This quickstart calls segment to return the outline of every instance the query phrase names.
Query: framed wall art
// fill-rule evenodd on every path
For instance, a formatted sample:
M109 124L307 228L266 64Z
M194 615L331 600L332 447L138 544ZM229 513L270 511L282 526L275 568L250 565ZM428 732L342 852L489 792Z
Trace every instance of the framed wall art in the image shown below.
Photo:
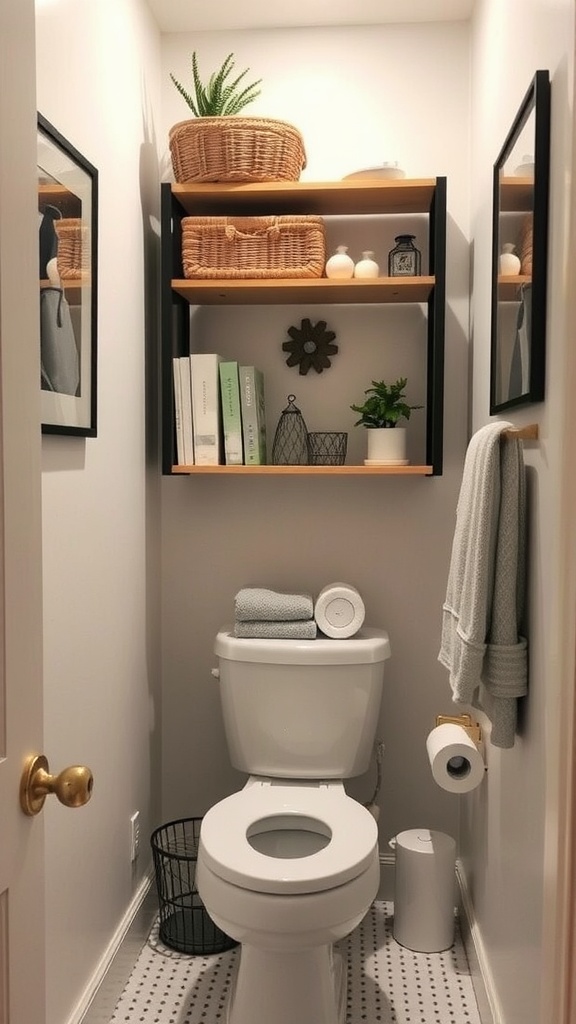
M64 138L42 115L38 113L37 130L41 377L42 432L95 437L97 432L97 293L98 173L95 167Z
M550 130L550 83L548 71L538 70L534 76L494 165L493 194L492 291L490 397L490 413L544 400L545 389L547 254Z

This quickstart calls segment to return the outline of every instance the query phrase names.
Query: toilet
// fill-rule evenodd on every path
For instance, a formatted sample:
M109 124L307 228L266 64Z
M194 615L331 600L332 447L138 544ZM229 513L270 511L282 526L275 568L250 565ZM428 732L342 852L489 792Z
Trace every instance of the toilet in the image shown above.
M379 715L385 661L391 654L386 632L364 626L354 638L302 640L239 639L224 627L215 640L220 698L231 765L249 775L245 787L211 807L202 820L195 880L203 904L216 925L241 943L240 961L227 1006L227 1024L343 1024L345 1017L345 967L333 944L356 928L373 902L379 886L378 826L369 811L345 793L344 780L364 773L369 767Z

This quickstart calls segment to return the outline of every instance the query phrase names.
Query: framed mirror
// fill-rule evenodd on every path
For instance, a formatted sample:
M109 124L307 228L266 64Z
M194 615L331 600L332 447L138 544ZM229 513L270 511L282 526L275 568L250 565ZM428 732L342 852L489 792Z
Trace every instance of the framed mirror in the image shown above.
M37 130L41 375L41 411L43 432L89 436L96 436L97 426L97 247L98 171L42 115L38 113Z
M493 191L492 292L490 414L512 407L543 400L545 391L545 354L550 121L550 84L548 71L538 70L535 75L494 165Z

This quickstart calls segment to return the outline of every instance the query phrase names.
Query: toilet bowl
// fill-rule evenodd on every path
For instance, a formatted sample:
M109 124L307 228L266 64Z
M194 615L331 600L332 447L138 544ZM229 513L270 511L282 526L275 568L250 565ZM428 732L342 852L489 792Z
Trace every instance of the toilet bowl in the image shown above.
M251 778L243 790L223 800L208 812L202 822L196 874L197 888L212 919L221 929L242 943L240 968L228 1008L229 1024L251 1024L272 1019L276 1024L298 1024L311 1019L317 1024L340 1024L345 1016L345 971L331 945L351 932L361 921L375 897L379 884L378 827L367 810L345 794L342 782L302 783Z
M218 679L225 731L232 765L250 774L245 787L212 807L202 819L195 882L207 912L219 928L241 943L238 971L228 999L227 1024L345 1024L345 970L334 943L348 935L361 921L376 895L380 881L377 824L367 809L346 794L342 780L366 772L373 746L381 695L384 662L391 651L386 633L366 627L351 640L277 641L236 639L227 628L218 633L215 649L220 665L213 673Z

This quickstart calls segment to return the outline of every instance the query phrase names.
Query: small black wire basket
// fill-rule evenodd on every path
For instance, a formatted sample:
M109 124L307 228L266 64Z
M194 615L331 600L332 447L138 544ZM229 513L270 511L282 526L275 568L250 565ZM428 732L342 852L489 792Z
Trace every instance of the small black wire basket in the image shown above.
M237 941L228 936L212 922L199 896L195 882L201 817L176 820L165 824L152 833L151 840L159 905L159 937L166 946L183 953L201 955L221 953L236 946Z
M309 432L307 436L308 459L309 465L344 465L347 451L347 432L324 431L322 432Z

